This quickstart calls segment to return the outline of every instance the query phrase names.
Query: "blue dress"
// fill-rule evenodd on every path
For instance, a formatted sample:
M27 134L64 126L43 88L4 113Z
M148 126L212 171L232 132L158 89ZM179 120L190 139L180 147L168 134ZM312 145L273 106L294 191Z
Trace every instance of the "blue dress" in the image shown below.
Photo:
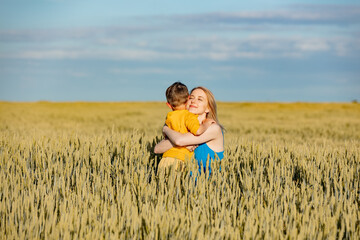
M218 152L213 151L206 143L202 143L204 144L200 144L196 149L195 148L194 155L199 167L199 174L203 173L201 172L206 172L206 169L208 169L209 173L210 176L211 172L211 161L216 160L220 160L224 158L224 151Z

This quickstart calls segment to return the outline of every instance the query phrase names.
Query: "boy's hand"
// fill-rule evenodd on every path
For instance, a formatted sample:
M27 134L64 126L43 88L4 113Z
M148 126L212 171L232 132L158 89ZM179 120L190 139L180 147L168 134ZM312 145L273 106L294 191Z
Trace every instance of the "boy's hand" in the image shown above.
M202 123L206 129L212 124L216 122L212 119L205 119Z
M197 136L200 135L206 131L207 129L211 124L215 123L215 121L211 119L205 119L201 124L199 128L196 133Z

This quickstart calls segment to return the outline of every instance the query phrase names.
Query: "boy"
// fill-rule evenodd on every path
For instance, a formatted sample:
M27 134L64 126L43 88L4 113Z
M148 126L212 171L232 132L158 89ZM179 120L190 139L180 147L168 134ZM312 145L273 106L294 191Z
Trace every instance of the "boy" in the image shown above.
M169 112L166 119L165 124L170 128L181 133L185 133L190 132L195 135L200 135L206 130L210 123L200 124L197 115L189 112L186 108L186 105L189 98L189 93L187 87L183 84L179 82L174 82L166 91L167 104L173 111ZM181 147L175 146L164 153L158 167L159 170L163 169L167 169L168 167L172 167L176 170L180 170L181 171L184 166L184 162L192 157L193 153L189 151L186 147Z

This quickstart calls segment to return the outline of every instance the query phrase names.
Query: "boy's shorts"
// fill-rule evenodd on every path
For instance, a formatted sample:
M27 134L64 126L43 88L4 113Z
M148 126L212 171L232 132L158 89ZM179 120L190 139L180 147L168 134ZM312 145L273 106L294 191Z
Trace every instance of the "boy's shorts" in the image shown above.
M170 157L164 157L166 158L162 158L158 166L158 171L161 171L169 169L172 167L175 171L181 171L184 169L185 165L184 161L180 160L176 158Z

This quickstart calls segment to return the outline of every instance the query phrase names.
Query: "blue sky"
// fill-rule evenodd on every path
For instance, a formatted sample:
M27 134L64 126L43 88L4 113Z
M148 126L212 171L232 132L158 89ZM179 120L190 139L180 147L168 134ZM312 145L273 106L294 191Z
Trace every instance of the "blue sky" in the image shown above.
M0 100L17 101L165 101L164 91L175 81L181 81L191 88L200 85L208 87L219 101L268 101L291 102L296 101L319 102L347 102L360 99L360 5L359 1L305 0L300 1L270 0L240 1L236 0L212 1L168 1L70 0L0 0Z

